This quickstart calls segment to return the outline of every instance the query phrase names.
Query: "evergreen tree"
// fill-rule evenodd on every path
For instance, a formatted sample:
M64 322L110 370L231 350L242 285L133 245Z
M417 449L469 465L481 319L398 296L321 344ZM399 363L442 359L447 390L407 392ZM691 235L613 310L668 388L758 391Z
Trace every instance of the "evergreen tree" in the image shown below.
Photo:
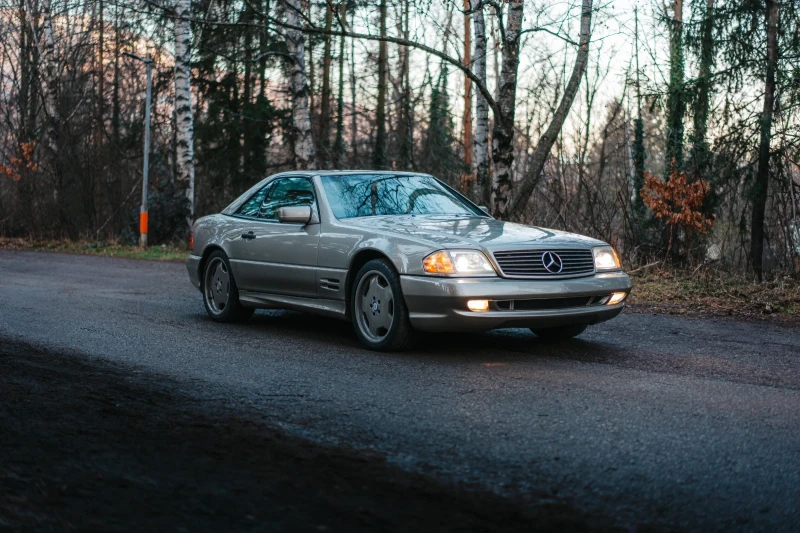
M430 173L454 186L463 170L461 162L455 147L454 121L450 111L447 90L447 67L443 66L438 80L431 90L428 118L428 124L423 136L422 150L418 159L420 170Z
M223 25L208 24L202 28L202 46L198 47L193 64L195 74L194 83L200 105L195 114L195 147L200 187L210 193L203 197L216 203L207 207L213 210L221 208L231 199L267 174L267 150L273 130L280 128L279 122L287 115L287 111L277 109L263 91L254 89L258 76L253 71L256 64L252 59L251 48L260 41L264 52L276 51L285 45L279 41L266 41L261 29L251 24L241 26L239 31L231 32ZM219 8L207 14L209 19L235 20L239 18L245 21L253 20L249 5L241 6L229 1L218 4ZM244 61L236 61L236 57L243 57Z

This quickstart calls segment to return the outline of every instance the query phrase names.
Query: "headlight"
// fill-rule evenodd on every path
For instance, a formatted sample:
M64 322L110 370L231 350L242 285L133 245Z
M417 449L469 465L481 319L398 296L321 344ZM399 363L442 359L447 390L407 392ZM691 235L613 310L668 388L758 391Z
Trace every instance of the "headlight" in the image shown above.
M444 274L451 275L456 274L472 276L492 276L496 275L495 270L486 258L483 253L476 251L456 251L442 251L436 252L426 257L423 261L423 268L425 272L433 274Z
M597 271L603 271L620 269L621 267L619 259L612 247L608 246L598 247L593 249L595 266Z

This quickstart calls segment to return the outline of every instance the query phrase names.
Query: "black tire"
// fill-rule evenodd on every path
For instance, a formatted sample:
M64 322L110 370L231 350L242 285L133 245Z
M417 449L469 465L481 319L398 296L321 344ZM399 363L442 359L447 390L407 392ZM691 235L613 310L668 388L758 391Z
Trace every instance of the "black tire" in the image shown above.
M218 250L211 253L205 262L201 279L204 306L211 319L218 322L245 322L251 318L255 310L251 308L244 308L239 301L239 295L228 258L224 252Z
M568 340L584 332L588 326L587 324L578 324L572 325L540 329L529 328L535 335L543 340L550 342Z
M410 349L417 340L418 335L411 325L406 304L402 294L399 275L388 261L383 259L374 259L365 264L354 277L350 292L350 314L357 337L367 348L378 351L398 351ZM362 309L367 297L371 295L372 279L376 282L375 288L380 290L385 296L375 300L375 310L370 306L367 310ZM378 326L374 333L370 328L375 325L374 319L384 323L389 320L389 328Z

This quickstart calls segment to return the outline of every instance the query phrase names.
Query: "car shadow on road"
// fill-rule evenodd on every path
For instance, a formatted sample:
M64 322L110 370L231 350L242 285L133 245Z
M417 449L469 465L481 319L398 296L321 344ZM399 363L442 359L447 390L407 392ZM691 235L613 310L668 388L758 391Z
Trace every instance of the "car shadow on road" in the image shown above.
M437 360L443 363L456 360L463 362L465 358L491 362L507 360L521 356L555 358L586 362L605 363L619 354L618 347L580 337L566 341L554 342L544 341L525 329L507 329L481 333L423 333L413 350L391 354L378 354L385 357L412 358L423 357L430 361ZM278 310L261 310L255 314L248 324L265 334L282 336L286 340L295 337L304 341L320 342L329 347L335 347L367 353L371 353L360 344L349 322L292 311Z

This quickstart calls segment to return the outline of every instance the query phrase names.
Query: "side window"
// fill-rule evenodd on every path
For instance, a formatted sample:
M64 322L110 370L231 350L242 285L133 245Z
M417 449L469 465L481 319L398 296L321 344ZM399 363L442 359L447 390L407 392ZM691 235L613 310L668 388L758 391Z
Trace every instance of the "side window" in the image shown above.
M255 217L259 216L259 210L267 193L275 183L274 181L269 183L257 192L238 209L235 214L238 216Z
M278 210L283 207L299 206L308 205L313 207L315 202L315 198L313 186L310 180L305 178L283 178L272 182L276 185L268 190L259 209L258 217L267 220L278 220Z

